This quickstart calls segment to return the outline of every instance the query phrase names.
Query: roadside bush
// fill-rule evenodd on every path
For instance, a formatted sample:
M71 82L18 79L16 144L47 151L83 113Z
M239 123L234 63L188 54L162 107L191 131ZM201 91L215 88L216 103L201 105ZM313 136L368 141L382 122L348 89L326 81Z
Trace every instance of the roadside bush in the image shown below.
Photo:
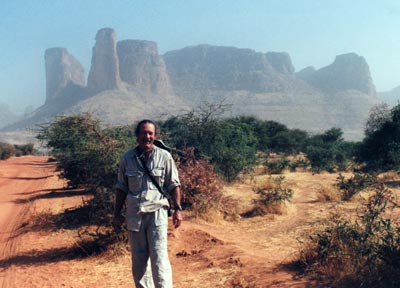
M345 201L349 200L356 194L370 186L376 184L378 180L376 177L370 174L360 173L355 173L353 176L347 179L341 174L337 177L335 185L341 192L341 199Z
M223 195L222 190L223 183L214 171L214 167L205 160L197 160L194 154L194 148L186 148L177 165L179 172L181 184L182 199L181 201L183 206L193 210L195 214L203 215L213 209L220 210L221 208L221 200Z
M42 126L37 137L41 141L45 142L47 147L51 149L51 153L57 161L57 166L61 173L61 177L67 179L70 186L84 185L95 187L101 186L106 187L113 187L116 180L117 167L119 158L125 150L132 145L134 141L133 132L126 128L116 128L102 129L98 120L93 119L90 114L58 117L55 121L47 125Z
M392 192L382 184L373 185L373 194L363 206L355 221L351 221L343 216L339 215L333 215L325 229L312 233L305 247L301 252L300 261L304 265L305 271L309 276L318 277L328 286L341 287L398 287L398 280L400 276L400 227L393 223L391 219L383 216L386 210L394 207Z
M284 210L284 205L288 202L290 202L293 197L293 190L287 187L284 182L285 176L274 177L270 176L266 182L260 184L253 187L253 191L260 197L252 202L254 202L254 207L250 212L246 212L244 216L249 217L260 216L268 214L283 214Z
M5 160L15 155L16 150L14 146L10 144L6 143L4 143L0 142L0 158L1 160Z
M84 208L81 213L85 213L88 223L77 230L80 241L79 246L86 254L90 255L103 252L111 245L116 244L123 234L115 234L111 227L111 222L114 203L114 187L117 176L119 158L129 147L133 146L135 140L132 129L126 127L102 128L99 121L92 118L91 114L64 116L56 118L55 121L41 127L37 138L45 143L51 150L52 157L57 161L57 167L61 172L61 177L67 179L69 187L80 186L84 187L94 196L84 201Z
M34 144L32 143L27 143L29 144L19 145L15 144L14 146L16 150L15 155L18 156L33 155L35 153Z

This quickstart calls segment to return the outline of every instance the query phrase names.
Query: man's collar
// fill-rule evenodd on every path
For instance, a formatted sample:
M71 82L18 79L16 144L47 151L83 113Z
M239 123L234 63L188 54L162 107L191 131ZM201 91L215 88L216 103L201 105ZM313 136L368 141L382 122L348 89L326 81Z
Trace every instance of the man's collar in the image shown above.
M138 145L135 150L136 150L136 154L140 157L146 156L146 151L143 151ZM149 159L153 154L156 149L156 148L157 147L153 146L152 150L148 152L147 156L149 157L145 157L145 159Z

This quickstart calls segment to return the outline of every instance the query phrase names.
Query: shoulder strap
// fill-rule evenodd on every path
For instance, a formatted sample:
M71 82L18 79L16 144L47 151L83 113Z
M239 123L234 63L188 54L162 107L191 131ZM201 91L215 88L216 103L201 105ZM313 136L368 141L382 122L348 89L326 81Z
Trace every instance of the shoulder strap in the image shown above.
M147 175L155 186L156 186L158 190L164 197L168 199L169 198L164 192L157 181L154 178L151 174L145 162L144 155L140 155L142 156L137 156L137 157L140 161Z

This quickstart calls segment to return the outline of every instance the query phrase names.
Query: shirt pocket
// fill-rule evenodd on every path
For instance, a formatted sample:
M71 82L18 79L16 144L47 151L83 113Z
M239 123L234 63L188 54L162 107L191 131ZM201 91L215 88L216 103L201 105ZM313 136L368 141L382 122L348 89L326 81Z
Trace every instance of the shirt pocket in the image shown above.
M126 171L125 176L126 174L127 180L128 178L129 191L135 193L139 193L142 189L143 173L139 171Z
M164 173L165 175L164 168L162 167L154 167L156 168L152 169L151 173L154 179L159 185L161 187L163 187L164 183ZM157 188L153 183L151 180L151 186L153 189L157 189Z

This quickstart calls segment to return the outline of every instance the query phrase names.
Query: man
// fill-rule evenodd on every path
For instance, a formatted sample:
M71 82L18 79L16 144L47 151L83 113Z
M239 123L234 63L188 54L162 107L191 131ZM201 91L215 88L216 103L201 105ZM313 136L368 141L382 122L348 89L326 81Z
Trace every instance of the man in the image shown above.
M180 201L180 184L176 165L170 153L155 146L154 141L159 133L157 125L152 120L142 120L137 126L135 132L138 146L127 151L121 158L119 168L113 225L118 229L124 221L121 211L124 203L127 202L126 219L132 256L132 271L136 287L147 288L151 287L162 288L172 287L172 270L168 256L167 245L168 211L169 203L167 198L161 194L143 165L146 165L152 177L171 197L173 204L174 212L172 216L174 228L178 228L181 224L182 220ZM148 261L151 265L152 283L148 284L142 282L148 282L149 274L146 270Z

